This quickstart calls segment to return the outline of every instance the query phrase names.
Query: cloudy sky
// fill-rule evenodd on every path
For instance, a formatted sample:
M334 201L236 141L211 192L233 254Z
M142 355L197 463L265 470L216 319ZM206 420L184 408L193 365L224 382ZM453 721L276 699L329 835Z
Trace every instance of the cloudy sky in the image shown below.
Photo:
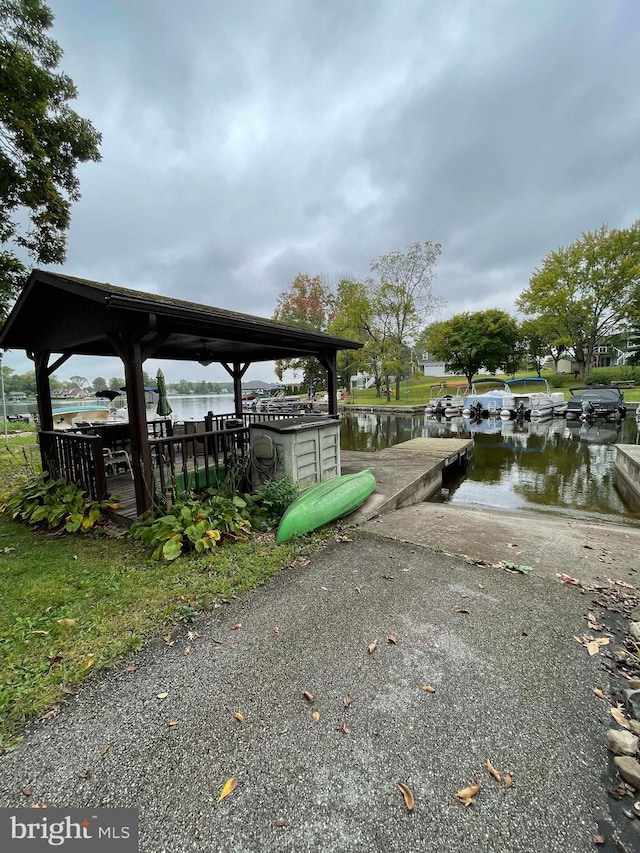
M270 317L278 296L298 273L366 277L372 258L426 239L442 243L435 288L449 303L441 318L463 311L497 307L513 312L515 299L547 252L602 224L624 228L640 217L640 3L636 0L186 0L182 4L163 0L49 0L56 18L52 33L65 52L61 65L80 89L75 108L103 133L102 162L80 168L82 200L73 210L66 269L70 274ZM121 363L75 358L56 375L122 376ZM227 378L222 368L162 364L168 379ZM4 362L21 373L33 366L15 352ZM271 366L255 365L245 378L273 379Z

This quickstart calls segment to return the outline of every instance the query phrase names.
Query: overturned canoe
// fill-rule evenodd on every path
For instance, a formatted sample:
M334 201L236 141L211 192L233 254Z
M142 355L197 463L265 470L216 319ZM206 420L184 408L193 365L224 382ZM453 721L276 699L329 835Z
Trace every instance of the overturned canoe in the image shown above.
M280 543L313 530L323 525L349 514L359 507L374 491L376 484L373 474L368 469L358 473L339 476L311 487L294 500L283 516L276 535L276 541Z

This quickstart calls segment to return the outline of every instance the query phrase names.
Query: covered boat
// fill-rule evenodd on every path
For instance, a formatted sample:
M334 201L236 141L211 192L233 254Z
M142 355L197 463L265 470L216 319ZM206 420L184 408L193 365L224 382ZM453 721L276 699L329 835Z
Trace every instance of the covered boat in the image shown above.
M463 417L470 417L499 416L504 406L504 398L511 395L511 391L504 381L491 377L473 380L471 393L465 399L462 411Z
M502 419L519 418L533 419L553 416L555 409L564 404L564 394L560 392L552 392L546 379L538 376L509 379L505 383L511 393L504 398L503 405L500 415Z
M622 392L619 388L611 386L594 385L570 388L570 397L566 405L565 418L569 420L593 420L599 418L613 420L625 418L626 408Z

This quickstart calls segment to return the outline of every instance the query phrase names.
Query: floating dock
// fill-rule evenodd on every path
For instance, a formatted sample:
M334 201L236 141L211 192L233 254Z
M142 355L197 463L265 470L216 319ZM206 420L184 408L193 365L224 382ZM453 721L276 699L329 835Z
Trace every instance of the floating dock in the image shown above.
M360 522L385 513L426 500L438 492L442 486L443 472L451 466L465 467L473 453L473 440L450 438L415 438L377 452L361 451L342 451L341 456L341 474L355 473L366 468L371 470L376 480L376 490L364 505L350 517L356 522Z

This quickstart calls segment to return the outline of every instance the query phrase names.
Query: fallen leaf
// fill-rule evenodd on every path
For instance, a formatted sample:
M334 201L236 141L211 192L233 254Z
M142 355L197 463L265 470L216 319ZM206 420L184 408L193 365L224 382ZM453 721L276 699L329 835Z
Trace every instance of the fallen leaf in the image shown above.
M111 748L111 744L107 744L100 750L100 754L103 758L108 753Z
M387 634L387 639L388 643L396 645L398 641L396 635L392 633Z
M138 667L137 666L133 664L130 664L125 667L125 671L130 672L136 671Z
M87 662L85 666L85 669L88 669L93 666L95 662L95 658L90 658Z
M493 766L488 759L486 762L486 768L491 775L493 776L496 781L500 784L502 783L502 778L500 774Z
M599 698L604 699L606 699L606 697L602 690L599 688L594 688L593 691L595 695Z
M242 713L240 712L234 712L234 717L238 722L242 723L244 722L244 718Z
M48 636L50 633L50 631L42 630L32 630L27 633L31 634L35 634L37 635Z
M279 633L279 628L278 626L274 626L273 629L273 633Z
M63 618L56 620L58 625L65 626L70 626L75 624L76 620L72 618Z
M50 719L58 714L59 707L57 706L49 710L42 715L41 719L46 720Z
M79 771L77 775L79 779L84 781L90 779L91 775L90 771L86 770L84 771Z
M605 838L602 834L597 834L593 836L593 843L597 845L600 845L605 843Z
M22 794L26 797L30 797L32 794L32 792L30 788L25 786L21 790Z
M329 588L322 586L319 588L324 591L330 591Z
M158 699L164 699L168 697L168 692L162 692L157 694L156 695Z
M382 578L386 580L390 580L394 579L394 576L388 575L381 575Z
M192 641L200 636L198 632L191 630L187 632L187 637L189 641Z
M378 645L378 640L376 640L368 646L368 650L369 654L373 654L376 650Z
M357 586L356 585L355 590L357 593L361 593L362 588L361 586Z
M175 643L175 640L169 635L167 635L163 637L163 639L166 645L171 646Z
M412 811L414 807L414 796L412 790L405 784L401 782L397 782L396 786L401 792L403 796L406 807L408 811Z
M242 628L242 623L236 623L235 625L234 623L232 630L237 630Z
M63 656L61 655L49 655L47 656L51 666L57 665L61 664L63 660Z
M475 781L466 787L456 792L456 796L458 799L465 807L473 804L474 798L479 792L481 790L481 786L479 782Z
M477 583L478 589L483 590L485 589L485 585L481 584L483 583Z
M586 645L589 655L592 656L598 653L600 647L609 644L609 638L597 638L587 643Z
M566 584L578 586L582 586L581 582L577 579L563 573L556 573L556 576L560 578Z
M238 784L238 781L236 777L230 777L226 782L218 798L217 803L222 802L221 801L235 790Z
M508 789L512 787L513 781L513 774L510 770L505 774L504 781L504 787Z
M350 734L350 730L343 722L336 726L336 730L340 731L344 734Z
M583 544L583 546L582 547L586 549L593 550L593 546L587 544Z
M285 827L288 825L285 819L280 818L273 822L275 826L280 828Z
M624 716L620 708L616 706L610 708L611 714L616 721L621 726L626 729L630 729L630 725L628 721Z
M313 703L314 701L314 696L308 691L304 691L303 696L309 703Z
M347 695L348 696L343 697L343 705L346 709L347 708L351 705L353 701L351 697Z
M436 687L435 689L432 685L428 684L429 685L423 685L422 690L428 693L433 694L436 692Z
M311 714L311 717L314 723L318 723L320 718L320 716L319 712L314 710Z
M510 561L501 560L500 565L506 570L512 573L516 573L527 574L534 570L531 566L514 563Z
M170 720L167 722L167 726L171 726L169 727L175 726L179 723L178 722L177 720Z
M463 608L455 608L454 611L455 613L466 614L468 615L471 612L467 609Z
M611 584L617 585L627 589L634 589L633 585L618 579L614 579L608 578L608 582Z
M184 647L182 653L183 656L187 656L190 655L191 651L191 647L187 645L187 646Z

